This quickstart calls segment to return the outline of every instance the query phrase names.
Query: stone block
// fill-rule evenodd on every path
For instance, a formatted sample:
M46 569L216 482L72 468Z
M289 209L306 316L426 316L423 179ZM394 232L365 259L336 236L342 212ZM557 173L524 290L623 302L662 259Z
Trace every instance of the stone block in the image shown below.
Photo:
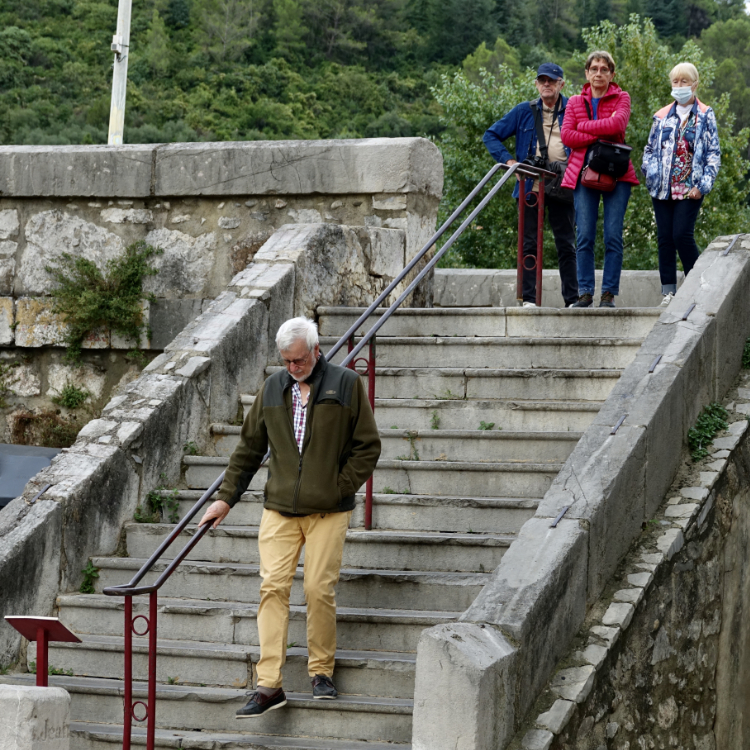
M477 307L499 306L499 301L494 283L494 272L481 269L436 269L434 273L434 295L433 304L437 307Z
M405 232L400 230L366 227L356 230L365 255L368 273L373 276L382 277L389 281L395 278L405 267Z
M159 298L154 302L148 303L148 321L151 331L150 348L158 350L164 349L185 327L201 313L203 299L171 299Z
M122 255L126 246L119 236L79 217L58 209L35 213L27 222L25 228L26 243L18 263L16 277L16 294L35 295L49 294L54 289L54 281L44 267L58 264L64 252L76 257L82 257L93 262L103 272L108 262Z
M564 651L572 634L578 630L585 615L586 606L588 534L576 520L562 519L556 528L551 528L548 518L532 518L525 523L488 582L473 603L461 617L459 621L491 624L499 627L519 644L517 680L515 685L516 703L521 714L528 710ZM537 625L541 622L546 623L543 629Z
M576 667L560 670L550 679L550 691L561 698L577 703L582 703L589 695L593 686L596 671L592 665L586 665L582 667Z
M133 209L109 208L101 211L101 217L104 222L116 224L149 224L153 222L153 212L145 209Z
M636 607L642 601L644 594L644 588L631 588L629 589L623 589L616 592L613 596L614 601L629 603Z
M213 195L276 195L420 193L439 199L442 192L442 159L435 145L423 138L378 138L374 139L318 141L267 141L224 143L186 143L160 146L156 155L154 188L156 196Z
M701 502L708 496L709 490L704 487L684 487L680 489L680 495L684 498L694 500Z
M38 687L7 685L0 685L0 750L70 750L70 696L65 689L57 687Z
M673 505L667 508L665 512L665 518L690 518L698 510L699 506L696 504L680 504L676 505Z
M536 518L547 519L547 525L568 505L565 519L580 519L589 526L588 563L588 598L590 603L596 600L634 539L640 532L644 517L644 506L646 463L646 437L644 428L623 424L614 436L609 426L592 425L578 443L542 500L536 512Z
M365 306L371 302L384 285L371 277L367 271L365 255L355 231L349 228L330 224L285 225L274 233L255 256L255 263L293 263L295 267L294 300L294 314L313 317L318 306Z
M567 724L574 712L576 704L572 701L561 699L557 699L548 711L539 715L536 721L537 724L555 734L559 734Z
M184 366L176 370L175 374L188 378L192 377L196 377L207 370L211 364L211 360L206 357L191 357Z
M550 732L546 730L533 729L527 732L523 737L521 745L524 750L549 750L554 739L554 735Z
M449 623L424 630L418 644L414 704L412 747L416 750L493 750L504 745L512 736L515 728L514 699L512 684L515 661L515 649L497 629L467 623ZM448 704L455 710L445 711Z
M8 346L13 344L15 336L14 328L15 316L14 301L12 297L0 297L0 346Z
M618 627L622 629L626 629L632 620L635 610L632 604L620 602L612 602L602 618L602 625Z
M158 271L158 275L146 277L143 286L145 291L159 297L187 294L207 296L207 289L214 263L217 240L213 231L194 237L179 231L162 228L151 231L145 237L146 242L156 248L163 250L163 254L152 257L151 264Z
M682 530L677 528L670 528L657 541L657 547L665 556L667 560L671 560L674 555L677 554L684 545L684 536Z
M17 237L19 232L20 226L18 217L18 213L16 209L7 209L3 210L0 210L0 240L8 240Z
M14 286L16 263L15 255L18 247L18 243L8 240L4 240L0 242L0 294L12 294Z
M10 370L7 376L6 381L7 386L11 389L13 395L26 398L29 397L39 396L41 392L40 376L37 367L30 365L17 365Z
M124 197L149 197L151 186L153 145L85 146L0 146L0 195L17 197L101 197L105 198Z
M52 302L47 298L21 298L16 301L16 326L15 333L16 345L22 347L39 347L47 345L64 345L67 328L52 311Z
M61 394L66 385L71 384L89 392L94 400L100 399L104 392L107 376L98 369L90 365L83 364L79 365L51 364L48 370L47 377L48 388L46 395L51 398Z

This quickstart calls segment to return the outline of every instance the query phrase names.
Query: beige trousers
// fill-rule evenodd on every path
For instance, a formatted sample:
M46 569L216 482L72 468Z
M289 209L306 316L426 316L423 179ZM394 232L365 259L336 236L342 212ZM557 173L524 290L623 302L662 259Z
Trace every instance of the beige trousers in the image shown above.
M332 677L336 647L336 617L335 586L339 579L345 537L352 513L343 512L296 517L285 517L276 511L264 509L259 532L260 573L262 580L257 619L261 654L257 667L257 685L275 689L282 686L281 670L286 660L289 614L289 600L292 583L303 545L305 546L304 574L304 589L307 611L308 672L311 677L317 674Z

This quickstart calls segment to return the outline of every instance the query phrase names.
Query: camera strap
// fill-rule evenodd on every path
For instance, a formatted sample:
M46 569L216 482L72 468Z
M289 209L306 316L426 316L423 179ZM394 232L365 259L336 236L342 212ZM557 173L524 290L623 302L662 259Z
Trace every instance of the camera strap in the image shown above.
M545 139L542 113L539 108L537 99L529 102L533 113L538 142L541 156L545 161L548 161L548 150L547 143L548 139ZM558 96L554 107L549 137L551 139L552 132L559 112L560 102L560 96Z

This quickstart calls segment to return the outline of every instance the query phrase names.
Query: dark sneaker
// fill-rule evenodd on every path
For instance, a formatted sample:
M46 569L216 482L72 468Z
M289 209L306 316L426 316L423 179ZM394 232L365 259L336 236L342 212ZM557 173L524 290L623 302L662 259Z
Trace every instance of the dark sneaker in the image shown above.
M614 295L610 292L604 291L601 295L599 307L615 308Z
M334 699L337 697L338 693L330 677L319 675L315 675L312 680L313 692L313 699Z
M253 718L258 717L271 710L285 706L287 702L284 690L280 688L270 695L265 695L258 691L250 692L250 698L247 704L242 708L237 710L236 715L236 719Z
M591 306L593 302L593 296L587 293L580 296L577 302L570 307L577 308L587 308Z

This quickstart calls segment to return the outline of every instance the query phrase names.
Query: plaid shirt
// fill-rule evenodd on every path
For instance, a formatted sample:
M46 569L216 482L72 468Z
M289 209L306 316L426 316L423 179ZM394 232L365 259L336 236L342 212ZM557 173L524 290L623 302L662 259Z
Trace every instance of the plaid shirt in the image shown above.
M293 425L295 437L300 454L302 453L303 442L305 433L307 412L306 406L303 407L301 390L299 384L296 380L292 388L293 414Z

